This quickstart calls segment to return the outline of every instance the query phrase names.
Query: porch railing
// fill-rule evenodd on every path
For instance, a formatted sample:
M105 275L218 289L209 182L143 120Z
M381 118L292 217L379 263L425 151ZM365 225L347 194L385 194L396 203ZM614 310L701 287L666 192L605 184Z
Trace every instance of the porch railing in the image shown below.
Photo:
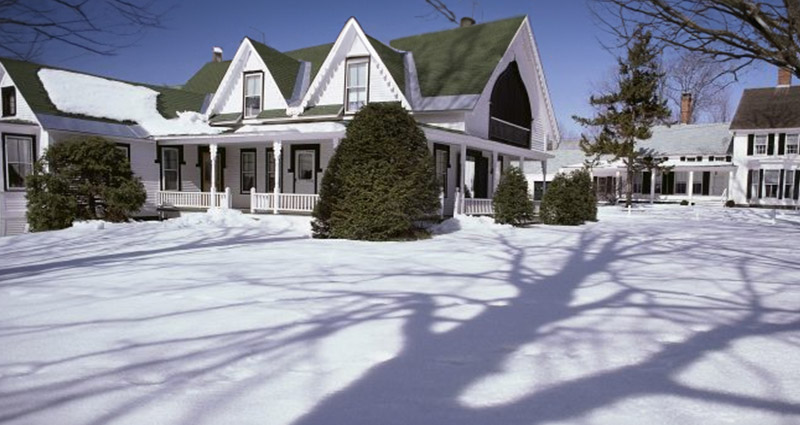
M470 198L464 198L464 214L469 215L494 215L492 199Z
M231 202L230 189L226 188L224 192L193 192L171 191L158 191L156 194L156 201L157 207L162 208L166 207L173 208L192 208L205 209L214 207L231 208Z
M318 201L319 196L315 194L300 194L278 193L277 195L272 193L258 193L253 190L250 195L251 197L251 212L265 212L270 211L275 212L279 211L292 212L302 212L309 213L313 211Z

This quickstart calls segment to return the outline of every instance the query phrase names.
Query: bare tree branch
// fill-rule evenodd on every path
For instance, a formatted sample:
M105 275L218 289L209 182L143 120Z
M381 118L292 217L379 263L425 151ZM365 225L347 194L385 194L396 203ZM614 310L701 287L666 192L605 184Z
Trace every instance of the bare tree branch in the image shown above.
M32 59L41 54L45 45L52 42L62 43L86 52L103 55L114 55L118 49L129 46L136 42L148 28L162 28L162 19L170 7L151 0L0 0L0 50L15 58L26 60Z
M436 12L455 24L459 24L459 23L454 12L448 8L446 4L440 0L425 0L434 10Z
M800 77L800 0L767 0L763 1L745 0L592 0L593 11L607 32L612 33L622 45L626 43L633 29L645 27L652 31L654 40L667 47L699 53L731 65L725 72L730 73L736 78L737 72L755 61L760 61L790 70L795 75Z
M679 116L682 96L686 93L691 94L693 102L692 114L690 118L690 122L705 121L721 122L729 120L729 110L730 94L728 89L735 81L729 73L731 66L711 59L706 56L696 52L684 52L684 54L665 64L664 69L666 76L664 83L664 95L671 101L674 118L677 122Z

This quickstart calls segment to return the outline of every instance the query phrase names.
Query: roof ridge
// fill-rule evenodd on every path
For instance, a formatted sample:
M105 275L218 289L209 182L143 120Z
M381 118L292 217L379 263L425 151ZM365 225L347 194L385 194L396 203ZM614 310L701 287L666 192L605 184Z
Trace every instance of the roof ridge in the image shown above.
M522 15L517 15L486 22L478 23L465 27L458 26L458 27L446 29L432 31L408 35L390 40L390 43L395 41L402 40L408 38L420 36L429 35L471 28L479 27L483 26L512 20L517 19L523 19L528 15L524 14L520 14Z

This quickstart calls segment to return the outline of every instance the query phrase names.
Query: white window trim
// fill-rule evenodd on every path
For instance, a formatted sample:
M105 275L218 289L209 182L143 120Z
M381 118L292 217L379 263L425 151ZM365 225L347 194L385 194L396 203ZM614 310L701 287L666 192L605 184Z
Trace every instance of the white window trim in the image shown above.
M176 147L162 147L161 170L161 183L163 190L167 191L172 189L167 189L166 178L166 171L176 171L177 187L171 190L181 191L181 175L180 150ZM174 151L176 156L176 162L177 166L176 169L168 169L166 165L167 165L166 155L164 154L168 151Z
M786 134L784 153L787 155L795 155L800 154L800 134L796 133L791 134ZM795 153L789 153L789 146L795 146ZM794 137L793 143L790 143L790 138Z
M22 187L11 186L9 176L9 169L12 162L9 161L8 148L8 140L11 139L26 140L30 145L30 156L31 160L30 164L31 173L36 160L35 149L35 143L34 136L30 135L9 134L5 134L2 141L3 157L3 168L5 187L6 191L25 191L26 187L23 181ZM23 162L13 162L13 164L27 164Z
M365 93L365 98L364 105L369 103L370 70L370 57L355 57L351 58L348 58L345 63L345 80L344 84L345 88L344 93L344 110L346 114L355 114L360 109L352 110L349 107L349 95L351 89L364 89ZM365 72L366 70L365 82L364 86L358 86L352 87L349 85L350 67L352 65L356 65L358 64L366 64Z
M764 134L760 135L755 135L754 139L754 143L753 154L759 156L765 156L769 153L767 152L768 142L768 136ZM763 147L763 152L759 153L759 147Z
M260 72L245 72L243 78L243 109L242 113L244 118L254 118L258 116L263 110L264 74ZM260 81L260 93L248 95L247 90L248 85L247 83L249 78L258 78ZM259 107L258 112L254 114L248 115L247 100L248 98L252 98L257 96L259 99Z

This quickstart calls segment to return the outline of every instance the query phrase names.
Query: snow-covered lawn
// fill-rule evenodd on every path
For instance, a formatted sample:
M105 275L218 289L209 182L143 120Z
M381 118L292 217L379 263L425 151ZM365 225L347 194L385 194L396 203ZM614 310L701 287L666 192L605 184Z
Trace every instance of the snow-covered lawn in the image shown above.
M167 222L109 225L86 224L66 231L0 238L0 423L29 424L540 424L800 424L800 217L790 212L773 217L765 210L704 210L673 206L638 211L628 216L611 207L601 209L600 222L574 228L542 226L517 230L467 219L429 240L410 243L368 243L309 239L307 217L261 216L258 222L243 216L188 217Z

